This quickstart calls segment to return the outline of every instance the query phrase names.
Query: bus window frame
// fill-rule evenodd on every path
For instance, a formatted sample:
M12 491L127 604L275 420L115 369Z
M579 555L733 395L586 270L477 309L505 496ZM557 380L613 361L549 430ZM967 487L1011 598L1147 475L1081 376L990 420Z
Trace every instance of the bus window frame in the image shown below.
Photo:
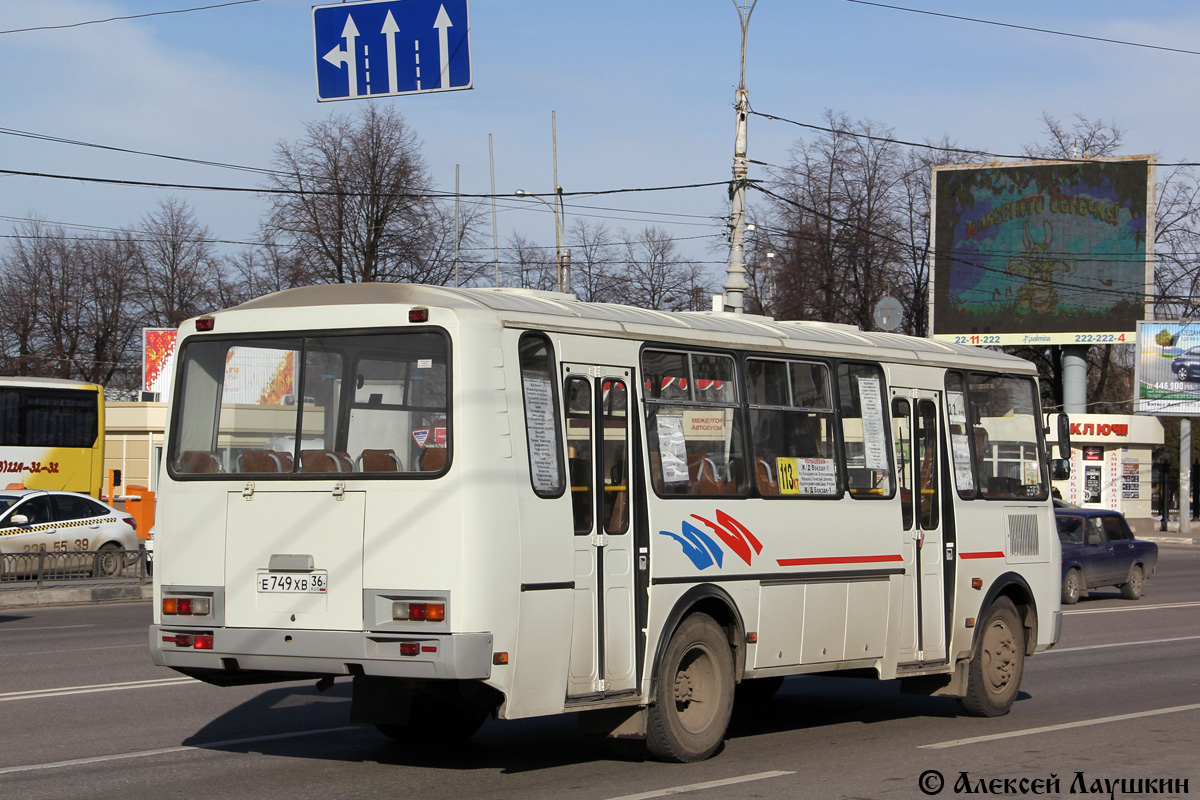
M264 480L273 482L288 480L311 481L332 480L435 480L445 475L452 468L454 453L454 339L444 327L432 325L416 325L409 327L323 329L302 331L293 329L193 335L185 337L179 344L176 359L180 368L176 370L172 391L174 397L183 397L186 353L190 346L207 342L227 342L233 345L240 341L299 340L301 346L297 382L302 394L307 366L307 340L411 334L436 334L445 341L447 406L445 412L447 433L446 462L439 471L308 473L300 471L275 473L265 472L230 472L202 473L180 472L174 468L178 457L176 433L184 403L172 402L172 413L168 422L164 456L167 474L174 481L197 481L202 482ZM221 404L219 400L214 404L213 432L218 433ZM297 414L297 432L302 425L302 407ZM353 406L352 395L350 402L343 403L347 410ZM343 389L344 394L354 389Z
M968 498L960 494L963 499L980 499L991 502L1043 502L1051 498L1051 482L1049 472L1049 466L1043 454L1047 453L1044 439L1045 433L1044 426L1039 422L1042 418L1040 385L1036 376L981 370L947 370L947 377L952 371L962 375L969 425L976 414L975 404L972 398L972 376L1022 381L1030 387L1033 406L1030 416L1033 421L1035 439L1033 445L1039 472L1039 484L1043 489L1038 495L1018 496L984 493L979 466L981 460L976 448L973 434L968 437L971 450L975 487L973 495Z
M845 459L844 449L841 439L841 426L840 410L836 389L838 360L798 354L744 351L739 363L740 379L744 384L742 407L748 437L751 426L750 417L752 410L803 413L818 415L828 415L833 429L833 458L836 464L837 491L832 494L816 495L764 494L759 491L756 480L750 479L750 496L772 501L784 500L788 501L801 500L821 501L840 500L846 495L847 487L843 466ZM790 371L792 364L819 365L825 367L828 384L827 396L830 406L821 408L797 406L751 405L749 397L749 382L747 364L749 360L778 362L788 366L787 394L791 402L795 402L793 384ZM752 459L757 460L758 454L751 438L747 451Z
M566 434L565 417L561 410L561 394L559 389L561 364L558 360L553 338L549 332L536 329L522 330L518 338L517 353L517 367L521 388L521 418L524 431L524 441L531 489L538 498L548 500L561 498L567 493L569 482L567 471ZM556 492L548 493L537 489L534 476L533 450L530 446L528 412L524 387L524 365L521 360L521 351L525 341L534 338L542 340L546 346L548 378L551 394L551 404L556 440L554 447L557 463L558 488Z
M646 470L648 486L657 498L665 500L710 499L742 500L758 496L752 485L754 481L747 464L744 468L744 484L736 493L726 494L662 494L655 484L652 465L649 458L651 435L647 413L652 406L689 405L707 408L732 408L734 412L733 427L741 440L741 452L744 461L750 452L747 437L748 417L744 386L744 351L699 346L691 347L656 341L642 341L637 357L639 384L636 394L632 386L627 388L630 399L635 402L640 399L639 414L640 435L645 441L643 458ZM651 397L645 388L645 382L650 376L645 367L645 355L647 351L663 352L683 355L686 362L689 399L696 385L691 354L715 355L731 359L733 367L732 374L736 398L732 403L686 399L665 400ZM633 469L641 469L641 465L634 465Z
M878 501L894 499L898 490L898 484L891 431L890 386L883 363L866 359L834 359L832 363L833 392L836 426L835 434L839 449L839 478L842 488L842 496L848 495L855 500ZM841 394L841 378L840 371L843 366L864 366L872 368L877 372L880 382L880 400L883 434L885 439L884 450L888 463L889 483L889 493L874 495L869 493L857 494L850 489L847 452L845 447L843 406Z

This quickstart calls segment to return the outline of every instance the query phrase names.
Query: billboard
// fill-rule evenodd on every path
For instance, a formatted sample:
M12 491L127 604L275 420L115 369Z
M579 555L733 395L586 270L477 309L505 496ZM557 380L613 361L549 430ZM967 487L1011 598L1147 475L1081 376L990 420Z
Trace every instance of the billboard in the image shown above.
M933 167L930 310L933 338L967 344L988 345L1132 343L1151 287L1154 213L1154 159L1153 155L1079 161L1044 161L945 166Z
M1135 413L1159 415L1200 416L1200 322L1187 323L1181 322L1145 321L1138 324L1134 409Z
M142 333L143 355L143 376L142 391L156 393L164 403L168 398L173 379L173 371L176 348L177 329L165 329L143 328Z

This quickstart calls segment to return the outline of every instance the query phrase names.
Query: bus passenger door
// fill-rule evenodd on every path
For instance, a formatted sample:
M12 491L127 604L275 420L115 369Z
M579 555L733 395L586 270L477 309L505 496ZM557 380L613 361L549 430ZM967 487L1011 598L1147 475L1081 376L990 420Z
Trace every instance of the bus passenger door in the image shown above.
M902 550L905 568L901 632L900 663L936 662L946 660L945 620L944 539L941 515L942 450L940 446L940 392L893 388L892 413L904 528L904 544Z
M563 395L566 411L569 483L572 500L574 527L574 610L567 697L577 698L625 692L635 689L635 654L634 561L631 516L629 398L631 369L564 364Z

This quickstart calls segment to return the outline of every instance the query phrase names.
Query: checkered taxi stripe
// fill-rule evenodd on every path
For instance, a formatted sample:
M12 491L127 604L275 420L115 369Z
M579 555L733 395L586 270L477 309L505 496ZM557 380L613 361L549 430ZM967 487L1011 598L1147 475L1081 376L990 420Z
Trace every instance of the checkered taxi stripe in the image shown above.
M30 526L6 528L0 530L0 536L6 536L62 530L68 528L89 527L118 521L116 516L92 518L67 522L47 523Z

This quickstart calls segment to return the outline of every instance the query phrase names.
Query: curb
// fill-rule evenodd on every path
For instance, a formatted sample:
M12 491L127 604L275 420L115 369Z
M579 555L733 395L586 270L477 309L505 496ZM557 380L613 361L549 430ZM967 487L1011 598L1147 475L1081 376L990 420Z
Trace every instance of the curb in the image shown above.
M1175 536L1154 536L1138 535L1135 537L1141 540L1163 544L1195 545L1197 542L1194 538Z
M0 609L43 606L136 601L152 599L154 587L150 584L140 585L97 586L79 587L59 587L25 590L0 590Z

